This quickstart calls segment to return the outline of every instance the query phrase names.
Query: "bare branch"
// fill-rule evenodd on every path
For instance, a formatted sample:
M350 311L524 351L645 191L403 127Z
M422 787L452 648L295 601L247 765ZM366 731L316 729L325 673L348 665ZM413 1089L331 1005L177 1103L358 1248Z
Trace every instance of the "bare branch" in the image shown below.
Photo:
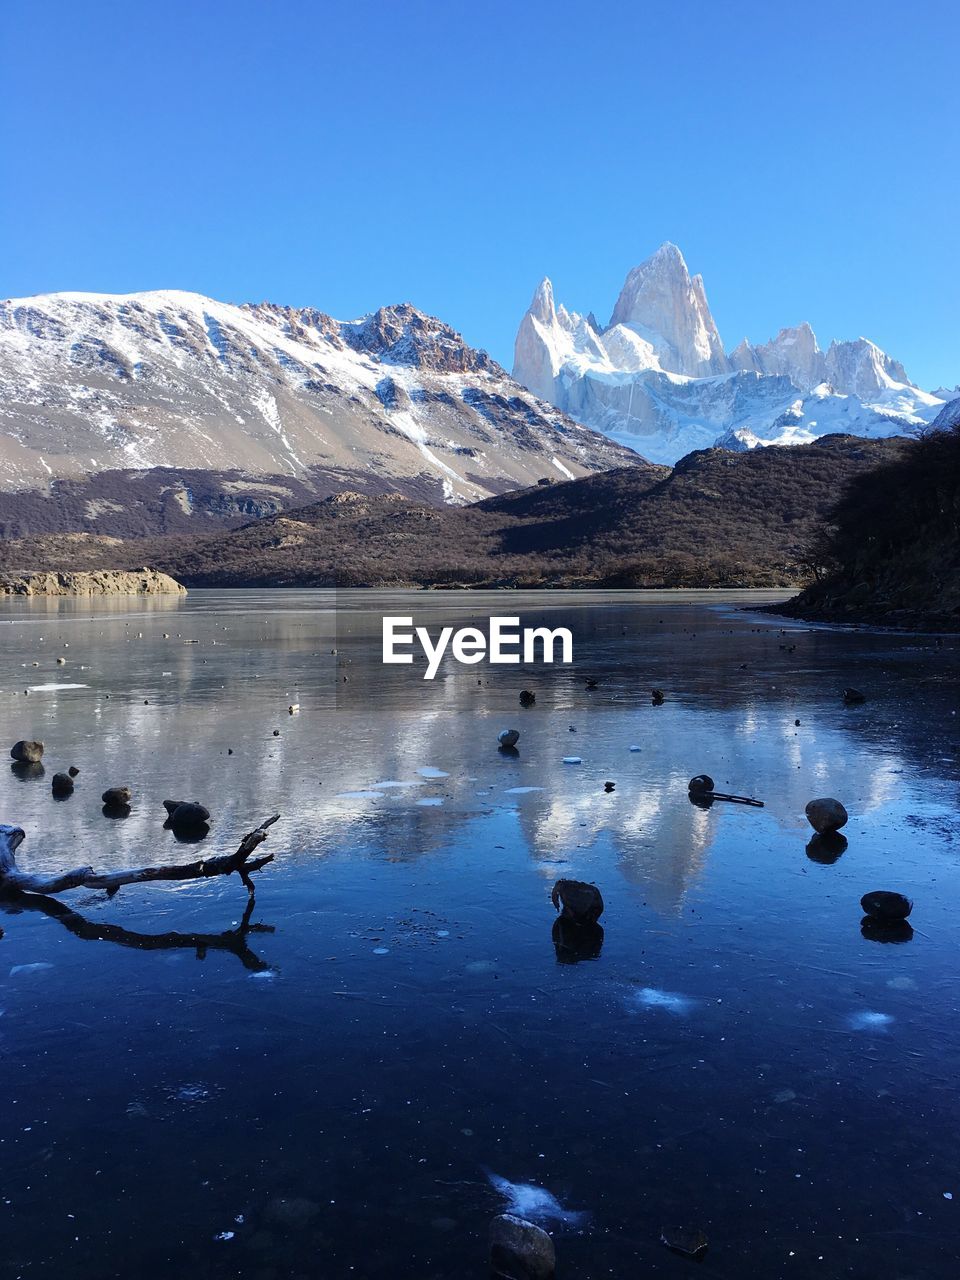
M112 896L122 885L155 881L174 881L205 878L237 872L249 893L254 892L250 874L259 870L273 860L273 853L250 860L251 855L267 837L269 827L279 820L280 814L274 814L244 836L236 852L186 864L169 864L110 872L96 873L92 867L85 866L51 877L30 874L19 869L16 864L16 850L26 836L22 828L0 824L0 893L30 892L47 895L56 894L78 887L104 889Z

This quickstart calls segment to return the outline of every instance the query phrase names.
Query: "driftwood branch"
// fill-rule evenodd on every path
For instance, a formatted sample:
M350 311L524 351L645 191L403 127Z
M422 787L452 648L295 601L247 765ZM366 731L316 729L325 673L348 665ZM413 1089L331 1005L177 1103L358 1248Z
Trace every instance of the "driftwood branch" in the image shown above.
M191 933L172 931L155 934L136 932L117 925L91 920L55 898L28 893L20 893L0 901L0 911L11 913L37 911L55 919L72 934L80 939L107 942L140 950L169 950L186 949L194 951L201 961L209 951L227 952L236 956L244 967L253 972L268 972L272 967L252 951L247 940L250 934L273 934L274 926L251 923L255 902L251 894L241 921L236 928L216 933Z
M20 870L16 864L16 850L26 837L22 828L0 824L0 893L34 893L44 895L55 894L76 888L104 889L111 897L122 885L154 881L178 881L238 873L249 893L254 893L251 875L273 860L274 854L251 858L252 854L267 836L269 827L281 816L276 814L265 820L256 830L245 834L236 853L198 860L185 864L169 864L110 872L98 873L91 867L85 866L54 876L34 875Z

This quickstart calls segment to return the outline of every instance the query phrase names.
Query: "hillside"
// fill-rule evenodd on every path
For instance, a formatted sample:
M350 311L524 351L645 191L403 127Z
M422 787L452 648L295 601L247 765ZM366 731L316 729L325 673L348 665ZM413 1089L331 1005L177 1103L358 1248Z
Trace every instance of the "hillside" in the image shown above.
M836 621L873 623L952 630L960 629L960 422L945 423L944 428L929 433L895 462L889 461L855 479L830 515L830 524L817 541L817 581L787 607L797 616Z
M918 446L901 438L869 442L850 437L826 437L813 444L736 453L715 449L692 454L672 470L646 463L564 483L544 484L465 507L437 507L395 495L343 494L256 521L230 532L202 537L120 540L77 534L15 540L0 547L0 568L133 568L149 562L190 586L443 585L772 586L802 584L811 576L807 548L848 482L884 461L897 466Z
M113 502L136 501L136 472L233 473L232 483L250 486L251 480L303 489L307 498L350 488L425 494L434 502L469 502L547 477L568 478L633 462L637 455L575 422L519 385L487 353L472 347L453 328L407 304L385 307L359 320L339 321L315 309L262 304L229 305L191 292L160 291L121 295L60 293L0 302L0 490L38 493L62 479L89 485L89 501L101 501L89 477L112 472ZM188 492L181 500L185 513L217 518L213 507L190 508Z

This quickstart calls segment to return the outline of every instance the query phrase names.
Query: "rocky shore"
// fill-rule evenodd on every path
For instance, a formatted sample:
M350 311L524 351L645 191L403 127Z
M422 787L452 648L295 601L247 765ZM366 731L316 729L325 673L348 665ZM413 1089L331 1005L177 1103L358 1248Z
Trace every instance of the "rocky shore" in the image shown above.
M960 633L960 609L937 608L935 604L912 608L897 606L888 598L875 599L864 593L849 592L844 595L831 596L816 588L811 588L783 603L759 607L761 611L809 622L816 622L853 627L865 627L928 633Z
M137 571L107 570L69 572L28 572L0 577L0 595L13 596L62 596L85 597L131 595L186 594L186 588L168 574L145 567Z

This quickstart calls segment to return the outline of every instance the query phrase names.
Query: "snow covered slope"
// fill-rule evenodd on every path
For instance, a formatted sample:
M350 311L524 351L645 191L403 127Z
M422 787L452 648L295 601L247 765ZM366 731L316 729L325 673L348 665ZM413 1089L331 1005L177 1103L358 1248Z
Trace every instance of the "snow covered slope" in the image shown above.
M636 456L537 400L483 352L469 347L455 330L405 304L383 309L359 321L339 322L320 312L267 304L234 306L191 293L166 291L128 295L52 294L0 303L0 489L44 486L53 477L73 477L109 469L175 467L277 476L376 476L453 502L469 501L550 477L559 480L637 461Z
M666 243L645 263L629 272L607 327L555 303L549 278L540 284L516 335L514 377L548 402L656 462L671 464L688 452L718 443L738 450L764 444L806 443L826 434L841 432L872 438L920 432L943 408L944 396L919 390L909 379L902 365L865 338L832 344L823 352L809 324L782 330L772 341L754 346L745 340L726 355L709 308L701 276L691 278L680 250Z

